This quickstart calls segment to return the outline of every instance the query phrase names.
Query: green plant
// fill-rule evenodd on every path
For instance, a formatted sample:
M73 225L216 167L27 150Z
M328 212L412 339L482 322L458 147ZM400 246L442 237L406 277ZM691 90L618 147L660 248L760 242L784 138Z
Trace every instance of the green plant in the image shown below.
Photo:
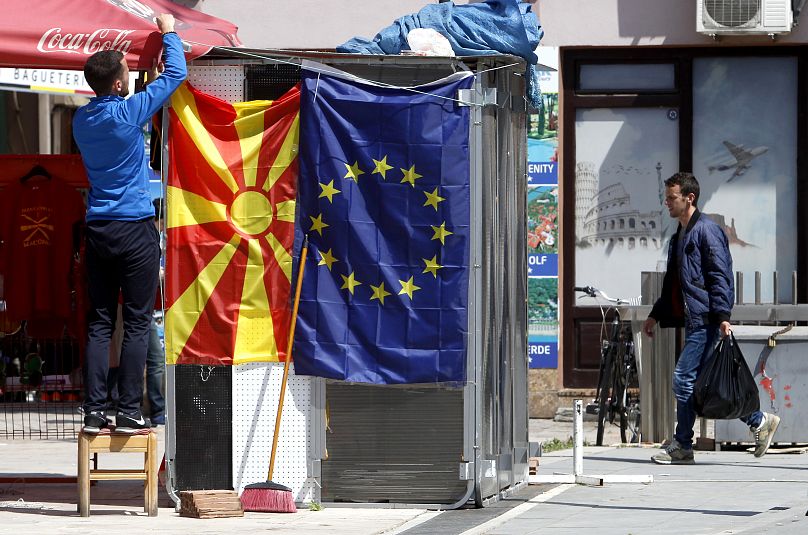
M569 436L566 440L562 440L557 438L554 438L548 441L542 442L542 452L545 453L567 449L573 448L574 442L573 437ZM588 442L583 440L583 446L587 446L592 445Z
M567 449L573 448L573 439L570 435L566 440L561 440L557 438L554 438L548 441L542 442L542 452L544 453Z
M313 501L309 503L308 509L311 511L321 511L323 508L322 504L317 502Z

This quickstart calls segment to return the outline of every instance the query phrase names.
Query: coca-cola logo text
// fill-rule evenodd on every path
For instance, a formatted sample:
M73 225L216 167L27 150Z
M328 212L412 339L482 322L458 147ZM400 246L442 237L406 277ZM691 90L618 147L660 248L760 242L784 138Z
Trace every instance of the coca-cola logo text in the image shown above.
M124 54L128 52L132 44L132 40L128 38L135 30L127 30L106 28L98 29L90 33L63 33L61 28L51 28L44 33L40 39L37 48L40 52L47 53L60 52L89 55L102 50L116 50Z

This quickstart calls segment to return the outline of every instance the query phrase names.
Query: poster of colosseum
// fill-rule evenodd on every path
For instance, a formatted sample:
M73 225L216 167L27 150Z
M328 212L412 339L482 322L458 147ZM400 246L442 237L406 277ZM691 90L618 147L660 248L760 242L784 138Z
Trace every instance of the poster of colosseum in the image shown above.
M694 61L693 171L702 185L698 206L702 213L722 225L729 240L735 270L744 272L744 294L748 303L754 294L754 271L762 272L762 301L772 301L771 275L776 269L786 281L796 264L796 61L792 58L699 58ZM641 271L665 271L666 246L677 225L664 207L664 180L678 170L678 144L679 112L675 109L579 109L576 118L575 219L576 253L576 285L593 285L616 297L639 297ZM781 283L779 298L790 300L790 285Z
M640 272L664 268L667 239L675 228L663 210L664 189L663 180L675 171L678 160L678 116L669 117L670 110L656 109L592 109L579 111L576 120L576 139L588 141L576 143L575 193L576 285L591 285L601 289L611 296L628 298L640 296Z

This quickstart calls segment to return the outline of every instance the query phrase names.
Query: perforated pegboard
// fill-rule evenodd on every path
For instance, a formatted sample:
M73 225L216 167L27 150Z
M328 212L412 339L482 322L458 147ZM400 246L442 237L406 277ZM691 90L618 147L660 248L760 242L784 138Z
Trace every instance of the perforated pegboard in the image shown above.
M198 66L190 65L188 69L188 81L196 88L206 93L231 103L244 101L244 67L240 65L228 66Z
M283 370L283 363L248 363L233 366L233 485L239 493L246 484L266 481ZM291 487L296 502L320 501L320 487L314 476L319 476L318 469L322 449L316 433L325 426L321 400L324 396L323 381L305 376L295 376L293 364L289 376L284 401L279 441L272 481Z

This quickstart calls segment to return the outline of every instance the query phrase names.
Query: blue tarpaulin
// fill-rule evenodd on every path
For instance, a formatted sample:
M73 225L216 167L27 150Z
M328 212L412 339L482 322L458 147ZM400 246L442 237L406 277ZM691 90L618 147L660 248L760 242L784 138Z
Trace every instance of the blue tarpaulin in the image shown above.
M466 56L490 55L499 53L516 55L526 60L529 64L527 71L527 98L531 105L537 109L542 107L537 73L533 66L539 61L534 51L543 35L538 19L529 4L515 0L489 0L483 3L456 5L450 2L427 5L416 13L399 18L391 25L383 29L371 40L357 36L337 47L338 53L387 54L398 54L403 50L408 50L407 35L411 30L418 28L431 28L442 34L449 40L456 55Z

